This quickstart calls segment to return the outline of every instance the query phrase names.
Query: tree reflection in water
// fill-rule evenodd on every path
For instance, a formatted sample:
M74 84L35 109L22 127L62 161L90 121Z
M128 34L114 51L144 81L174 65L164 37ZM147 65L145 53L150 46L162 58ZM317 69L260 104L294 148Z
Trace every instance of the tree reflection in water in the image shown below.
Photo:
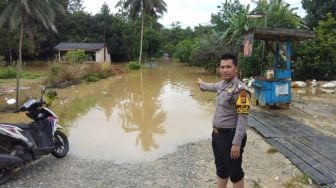
M127 132L139 131L139 134L136 139L136 145L141 144L144 151L150 151L153 149L158 149L159 145L155 141L154 134L164 134L166 131L163 124L166 118L167 113L162 110L158 99L162 86L162 82L158 81L152 82L151 75L150 73L147 78L143 80L143 85L147 88L136 87L130 88L130 90L125 94L125 98L122 102L118 104L120 110L119 115L121 119L122 128Z

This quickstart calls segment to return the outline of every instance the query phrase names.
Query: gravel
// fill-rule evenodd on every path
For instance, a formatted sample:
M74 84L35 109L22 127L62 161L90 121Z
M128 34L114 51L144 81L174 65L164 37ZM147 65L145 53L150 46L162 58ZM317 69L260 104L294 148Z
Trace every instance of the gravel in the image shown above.
M95 161L82 159L73 155L69 155L62 159L57 159L51 156L46 156L35 162L26 166L16 173L12 179L2 187L58 187L115 187L119 188L128 187L184 187L215 187L216 183L214 161L211 148L211 140L209 139L193 143L187 144L179 147L177 151L154 161L130 164L117 164L112 161ZM295 175L299 175L302 173L288 160L279 153L271 154L267 154L267 150L271 147L260 136L252 130L248 130L248 141L244 155L244 167L246 174L246 181L247 187L254 187L257 185L271 187L281 187Z

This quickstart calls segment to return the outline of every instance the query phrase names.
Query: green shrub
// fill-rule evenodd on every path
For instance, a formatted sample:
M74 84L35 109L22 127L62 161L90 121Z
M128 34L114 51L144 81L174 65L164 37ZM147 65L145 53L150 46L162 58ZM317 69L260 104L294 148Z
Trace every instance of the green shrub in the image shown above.
M131 70L136 70L141 68L141 65L138 63L134 61L132 61L128 63L127 68Z
M89 82L95 82L101 79L104 79L109 77L112 75L111 66L110 64L100 64L92 63L88 65L84 68L84 79Z
M95 75L91 75L84 78L87 82L96 82L100 80L101 79L97 76Z
M87 59L87 55L86 55L84 50L79 49L79 50L68 51L66 54L66 57L69 62L80 63L81 63Z
M199 39L195 38L193 39L189 38L179 42L176 47L174 54L174 56L180 60L182 62L190 62L192 57L192 53L195 48L198 48L199 44Z
M100 77L103 79L107 78L113 75L112 68L110 63L103 63L105 64L101 64L102 70Z
M83 79L89 82L95 82L101 79L109 78L112 74L111 65L106 63L107 64L103 64L91 63L89 64L82 65L76 64L69 64L71 65L65 64L54 64L50 66L46 81L47 84L52 84L52 85L66 82L67 81L78 81L81 79Z
M16 78L16 70L12 67L8 67L4 68L1 68L0 71L0 79L11 79Z
M49 92L48 90L46 94L45 92L44 99L45 101L47 106L51 106L52 102L57 98L57 94L56 90L49 90Z

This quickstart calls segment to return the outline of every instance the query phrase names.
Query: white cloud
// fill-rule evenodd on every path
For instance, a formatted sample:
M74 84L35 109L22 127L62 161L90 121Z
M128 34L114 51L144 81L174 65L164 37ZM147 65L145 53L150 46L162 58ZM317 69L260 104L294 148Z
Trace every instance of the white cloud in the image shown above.
M221 4L224 0L166 0L168 12L158 21L166 27L169 27L172 22L180 21L183 28L184 27L190 26L193 27L201 24L203 25L210 24L211 14L218 12L217 6ZM108 4L112 12L116 12L117 10L115 6L119 0L84 0L85 10L91 14L95 14L99 12L102 5L105 1ZM305 13L301 6L301 0L285 0L293 7L299 7L298 14L304 17ZM251 0L239 0L242 4L246 5L251 3ZM251 8L254 8L253 4L251 4Z

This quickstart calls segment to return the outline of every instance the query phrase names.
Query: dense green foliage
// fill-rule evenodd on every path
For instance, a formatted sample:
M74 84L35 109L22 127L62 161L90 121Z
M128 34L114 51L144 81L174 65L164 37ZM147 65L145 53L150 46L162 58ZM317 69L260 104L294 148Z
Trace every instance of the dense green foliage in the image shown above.
M84 50L80 49L78 50L69 51L66 53L66 57L68 62L81 63L87 59L87 55L86 55Z
M176 46L174 54L176 58L178 58L180 61L189 63L190 64L191 64L193 51L197 49L199 45L199 39L197 38L187 38L189 39L185 39L179 42Z
M244 8L242 4L240 4L239 0L234 0L233 2L230 0L224 0L226 1L217 7L220 9L219 12L215 14L213 13L211 17L211 22L214 26L214 29L217 31L223 31L227 29L230 25L229 15L239 14Z
M100 12L95 15L88 14L84 9L82 0L58 0L66 9L65 15L56 10L54 26L59 33L45 32L45 25L37 19L28 19L32 21L26 23L29 29L23 36L22 43L23 60L53 60L55 56L54 46L61 42L105 42L111 55L112 62L122 61L127 62L138 59L141 46L144 60L154 57L162 57L163 53L168 53L170 57L176 58L189 65L204 67L207 71L215 73L218 66L218 59L223 52L231 52L239 55L240 67L243 76L248 77L262 74L265 70L272 67L274 58L272 53L261 41L255 40L252 57L246 58L241 55L243 34L252 27L263 27L310 28L316 32L316 38L305 42L295 43L293 57L293 62L294 75L296 79L306 79L310 78L321 79L335 79L335 60L333 56L335 47L335 8L335 0L322 1L302 0L303 8L307 11L307 15L303 20L295 13L296 9L291 8L284 0L274 0L270 1L262 0L256 1L256 8L252 9L248 6L244 6L237 0L226 0L218 6L218 11L212 13L210 26L201 26L182 28L179 22L173 22L169 28L165 28L159 23L157 18L164 13L166 8L164 1L143 1L135 0L121 1L115 8L117 13L112 13L111 8L107 4L103 4ZM10 24L6 22L0 29L0 55L8 62L18 59L18 44L20 37L19 29L11 29ZM4 11L7 6L6 1L0 1L0 12ZM261 18L249 18L251 14L263 15ZM160 9L153 9L154 4L145 4L148 2L155 2ZM140 46L142 22L143 24L143 42ZM95 75L91 75L89 80L95 80ZM142 10L147 11L142 14Z
M297 61L294 65L295 70L294 74L296 78L307 79L329 80L336 79L336 42L336 20L330 12L325 21L321 20L318 25L314 30L316 34L315 38L305 43L301 44L297 50L298 57Z
M145 17L150 17L156 19L160 16L164 14L163 13L167 11L166 7L167 7L166 3L162 0L129 0L123 1L125 0L120 0L118 4L122 6L123 8L128 9L128 14L130 18L134 21L139 18L141 17L141 28L139 56L139 63L141 62L142 58L143 44ZM152 42L153 45L157 41L153 41L147 40L148 42Z
M264 72L264 70L271 67L273 63L272 58L269 51L265 50L261 42L256 40L254 43L253 56L245 59L241 54L242 52L242 43L244 35L251 27L279 27L294 28L303 27L303 23L301 18L294 13L295 9L291 8L281 0L268 1L264 0L258 1L255 9L251 10L249 6L243 6L238 0L226 0L225 2L218 6L219 10L216 14L212 14L212 18L211 21L213 25L211 28L203 28L203 32L196 34L199 39L199 45L193 52L192 57L192 64L202 66L209 72L216 72L216 68L218 67L218 60L221 54L225 52L235 53L239 56L241 74L244 76L252 76L259 75ZM249 19L250 14L262 15L262 17L257 19Z
M320 20L326 20L327 18L327 14L330 13L331 13L333 17L336 17L336 1L334 0L325 0L321 1L313 0L302 0L302 7L306 10L307 14L305 18L304 19L307 23L308 26L312 29L317 26Z

